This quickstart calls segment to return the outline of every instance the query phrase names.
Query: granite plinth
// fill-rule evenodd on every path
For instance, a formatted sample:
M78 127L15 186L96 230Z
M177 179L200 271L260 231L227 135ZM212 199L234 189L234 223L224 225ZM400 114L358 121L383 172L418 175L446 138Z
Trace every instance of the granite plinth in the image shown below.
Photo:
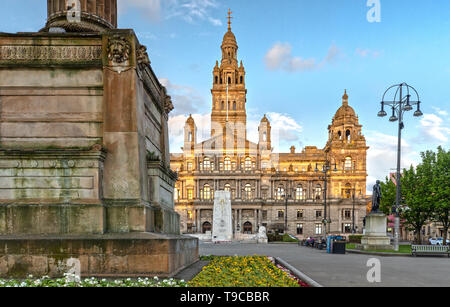
M365 234L361 240L362 249L367 250L389 250L393 248L390 244L390 238L386 235L387 222L387 218L385 214L381 213L370 213L366 218L366 225Z
M198 260L198 239L186 236L158 234L152 233L127 233L123 234L87 235L75 236L71 235L61 236L57 235L45 236L32 235L20 236L0 236L0 278L24 278L31 274L38 277L46 275L53 277L62 277L68 270L67 264L70 259L76 259L80 261L81 276L114 277L158 276L169 277Z

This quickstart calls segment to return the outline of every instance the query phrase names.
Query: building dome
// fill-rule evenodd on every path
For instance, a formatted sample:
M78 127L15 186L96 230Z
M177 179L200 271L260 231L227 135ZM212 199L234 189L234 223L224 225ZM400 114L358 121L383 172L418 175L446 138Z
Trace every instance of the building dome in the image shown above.
M265 123L263 122L268 123L269 123L269 121L267 117L266 118L266 114L264 114L264 116L261 121L261 123Z
M225 35L224 34L222 46L224 46L233 45L233 46L237 47L237 42L236 38L234 34L231 30L228 30Z
M348 99L349 97L345 89L345 93L342 98L343 98L343 103L341 107L339 108L334 117L334 119L338 119L346 117L356 117L356 114L353 108L348 105Z

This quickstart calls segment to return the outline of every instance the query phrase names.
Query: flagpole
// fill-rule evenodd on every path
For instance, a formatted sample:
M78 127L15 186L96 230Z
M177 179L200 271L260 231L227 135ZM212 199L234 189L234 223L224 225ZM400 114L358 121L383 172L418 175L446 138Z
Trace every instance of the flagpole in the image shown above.
M226 99L227 107L227 114L226 121L228 122L229 106L228 90L228 76L227 78L227 84L226 91L227 101Z

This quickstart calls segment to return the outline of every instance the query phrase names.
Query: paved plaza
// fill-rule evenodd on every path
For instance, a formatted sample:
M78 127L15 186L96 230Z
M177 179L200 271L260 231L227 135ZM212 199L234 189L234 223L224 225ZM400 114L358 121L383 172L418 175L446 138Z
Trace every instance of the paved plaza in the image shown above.
M295 244L243 244L239 243L223 244L202 243L200 245L200 255L238 255L242 256L249 255L262 255L280 257L319 283L324 286L349 287L377 286L386 287L392 286L419 287L430 286L435 287L450 286L450 259L446 257L416 257L379 256L356 254L327 254L326 251L299 246ZM378 258L381 263L381 283L368 283L366 276L370 268L366 266L369 258Z

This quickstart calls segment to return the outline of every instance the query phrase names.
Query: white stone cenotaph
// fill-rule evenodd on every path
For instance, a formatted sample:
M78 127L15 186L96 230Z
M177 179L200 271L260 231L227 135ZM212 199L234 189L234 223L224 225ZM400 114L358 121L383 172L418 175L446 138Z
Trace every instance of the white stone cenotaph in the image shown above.
M214 199L213 218L212 233L212 243L227 242L231 242L233 237L232 222L231 197L231 193L228 191L216 191Z

